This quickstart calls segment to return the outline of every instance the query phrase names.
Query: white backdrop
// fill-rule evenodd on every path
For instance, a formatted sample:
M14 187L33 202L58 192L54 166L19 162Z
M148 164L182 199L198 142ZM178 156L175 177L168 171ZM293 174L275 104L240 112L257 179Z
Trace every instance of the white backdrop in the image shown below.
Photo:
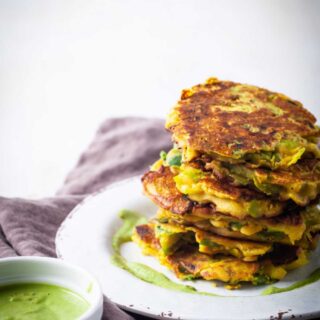
M320 1L314 0L249 0L220 1L192 0L114 0L63 0L59 1L27 0L0 0L0 195L38 197L52 195L61 184L67 172L75 163L80 153L90 141L98 125L106 117L131 115L164 117L178 98L181 89L200 82L211 76L259 85L285 93L293 98L300 100L319 118L320 114Z

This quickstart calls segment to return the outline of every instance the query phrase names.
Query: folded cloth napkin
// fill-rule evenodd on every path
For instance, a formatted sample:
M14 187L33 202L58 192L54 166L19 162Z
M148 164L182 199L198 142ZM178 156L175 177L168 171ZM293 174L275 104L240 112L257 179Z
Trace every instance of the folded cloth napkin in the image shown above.
M28 200L15 198L11 199L0 197L0 257L5 257L25 255L47 256L56 257L54 241L56 232L61 223L71 210L86 196L113 182L139 174L147 170L149 165L158 158L160 150L168 150L171 144L169 134L165 132L163 120L157 119L131 118L107 119L99 129L93 141L86 151L82 154L76 166L69 174L56 196L39 200ZM125 313L105 297L103 320L110 320L148 319L146 317Z

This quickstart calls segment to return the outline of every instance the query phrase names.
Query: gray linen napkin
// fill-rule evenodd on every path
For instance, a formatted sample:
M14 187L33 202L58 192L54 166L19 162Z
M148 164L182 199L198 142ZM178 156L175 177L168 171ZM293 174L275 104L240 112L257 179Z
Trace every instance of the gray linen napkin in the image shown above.
M157 119L131 118L107 119L99 129L92 143L82 155L74 169L70 172L62 186L55 197L37 200L28 200L15 198L11 199L0 197L0 258L14 256L25 255L48 256L55 257L54 239L57 230L61 223L69 212L86 196L113 182L142 173L147 170L149 165L158 158L160 150L168 150L171 144L169 134L165 132L163 120ZM144 317L126 313L105 298L103 320L129 320L134 318L139 319L148 319Z

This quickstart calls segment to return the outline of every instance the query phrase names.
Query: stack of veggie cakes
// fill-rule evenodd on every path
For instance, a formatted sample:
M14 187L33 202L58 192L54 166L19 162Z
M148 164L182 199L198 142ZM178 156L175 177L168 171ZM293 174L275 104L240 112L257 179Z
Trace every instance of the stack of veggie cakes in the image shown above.
M168 153L161 152L161 157L142 178L144 192L159 208L157 215L146 224L136 227L133 238L143 249L144 253L157 257L161 263L173 271L180 279L192 279L219 280L225 282L229 288L238 288L241 283L266 284L284 278L288 271L302 266L308 262L308 253L316 247L317 235L320 231L320 213L318 207L320 188L320 151L318 146L319 128L315 124L316 118L298 102L283 95L253 86L210 78L207 82L183 91L180 100L167 118L166 127L172 134L174 145Z

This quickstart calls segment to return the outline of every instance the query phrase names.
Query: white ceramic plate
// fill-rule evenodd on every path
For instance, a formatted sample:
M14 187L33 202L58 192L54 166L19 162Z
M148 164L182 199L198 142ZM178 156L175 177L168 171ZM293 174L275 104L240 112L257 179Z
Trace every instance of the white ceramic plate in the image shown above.
M245 287L239 290L229 291L220 286L214 288L209 282L199 281L192 282L188 281L182 283L192 285L201 291L216 293L228 297L214 297L168 290L142 281L110 263L110 258L112 254L111 240L113 235L121 224L118 214L121 209L127 209L139 212L150 218L155 214L156 208L141 192L140 178L133 178L113 185L96 194L90 196L73 210L60 227L56 239L57 256L61 258L83 267L97 277L106 296L124 309L156 318L182 319L186 320L223 319L291 319L295 317L301 319L308 319L320 315L320 281L314 283L292 291L266 296L259 296L265 287ZM127 243L122 248L122 254L129 260L144 263L165 274L173 281L180 282L172 273L158 263L154 258L143 256L137 246L133 243ZM311 263L304 267L289 273L285 279L275 284L278 287L286 287L298 280L306 278L319 264L319 250L312 255Z

